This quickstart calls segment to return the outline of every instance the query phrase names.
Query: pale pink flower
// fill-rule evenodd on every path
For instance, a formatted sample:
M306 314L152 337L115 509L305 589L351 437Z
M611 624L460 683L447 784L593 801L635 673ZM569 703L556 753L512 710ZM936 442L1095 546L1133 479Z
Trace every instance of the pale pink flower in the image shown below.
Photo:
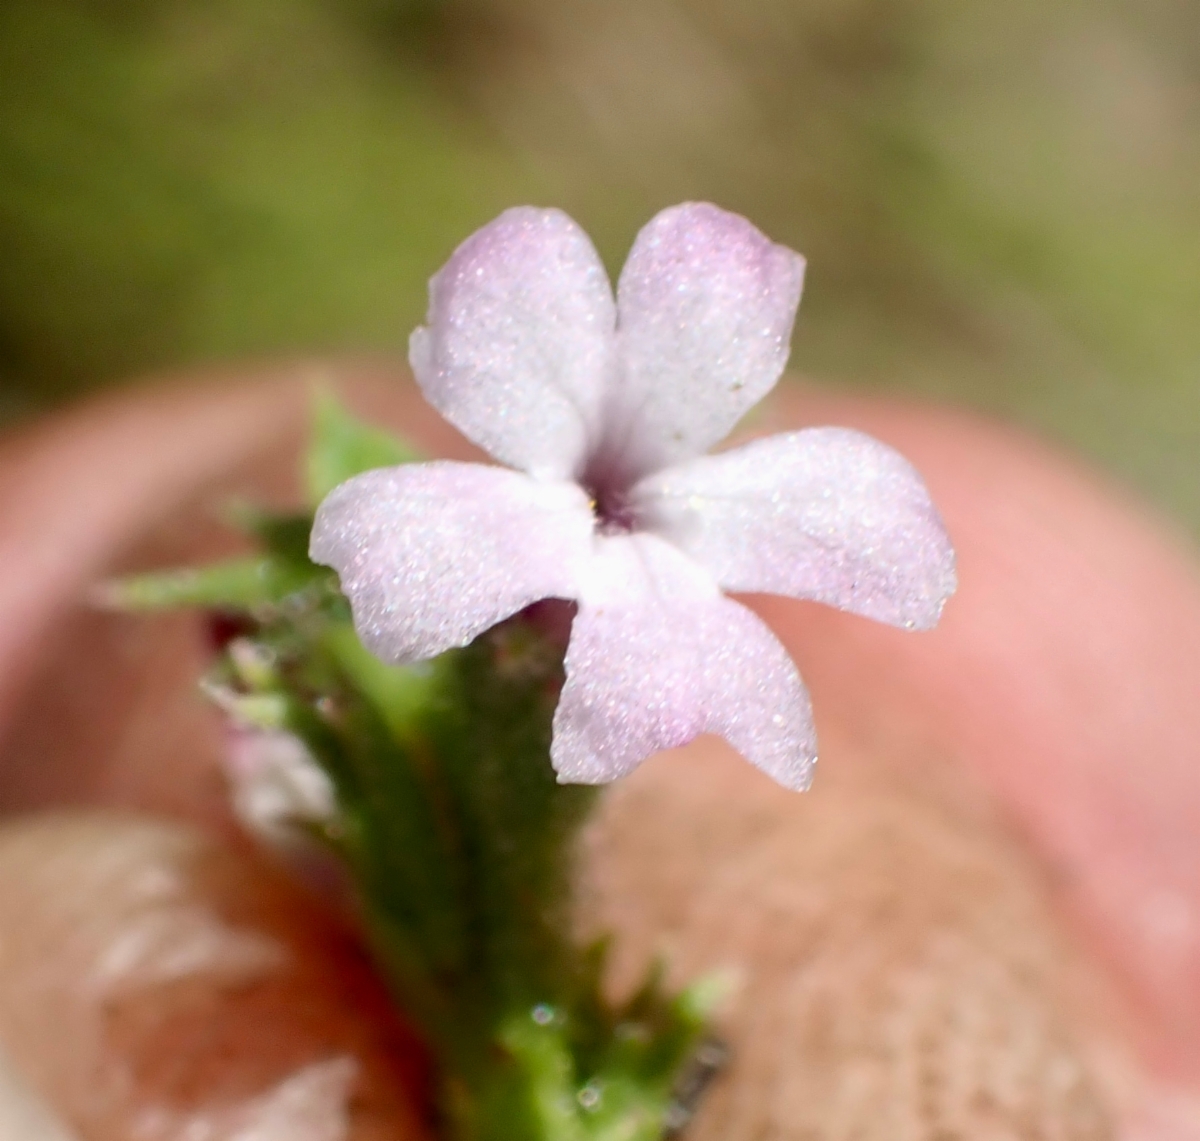
M227 750L223 759L226 776L230 783L235 814L248 831L271 846L284 849L304 834L303 827L329 825L337 816L336 793L332 782L298 736L279 728L264 728L232 721L227 730Z
M370 471L336 488L317 511L311 546L313 560L337 568L363 642L386 662L416 662L457 646L539 599L554 597L578 603L565 660L566 679L554 720L551 758L561 781L593 783L612 781L652 754L711 732L719 735L788 788L807 788L816 756L808 694L787 652L755 614L721 592L769 592L822 602L912 630L932 627L955 586L954 553L920 477L896 451L854 430L821 427L769 437L717 455L703 456L773 387L784 369L805 267L800 255L771 242L746 220L706 204L686 204L660 212L638 235L614 294L587 235L559 210L511 209L463 243L431 283L428 322L411 336L410 360L424 395L460 430L506 466L437 462Z

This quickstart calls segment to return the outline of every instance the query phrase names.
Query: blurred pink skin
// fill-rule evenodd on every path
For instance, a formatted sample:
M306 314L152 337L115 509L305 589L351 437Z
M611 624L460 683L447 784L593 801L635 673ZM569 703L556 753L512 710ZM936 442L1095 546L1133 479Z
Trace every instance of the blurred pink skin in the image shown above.
M48 647L47 642L64 601L76 599L115 554L140 539L148 520L163 519L206 482L215 481L299 428L304 412L292 395L294 375L281 373L250 387L153 389L94 402L78 413L46 423L6 441L0 457L0 616L0 722L13 714L20 688Z
M811 706L795 665L763 622L721 591L760 590L822 602L911 630L932 627L955 586L953 549L918 474L897 453L861 433L835 427L787 433L715 456L704 456L774 386L785 367L805 266L799 254L773 243L743 218L703 203L686 203L660 212L637 236L613 297L599 256L578 226L556 209L512 208L464 242L430 284L429 324L411 337L411 363L428 400L475 442L516 469L441 461L366 472L339 486L319 506L312 532L311 557L337 569L364 644L388 663L411 663L462 645L533 602L557 597L579 604L565 658L566 680L554 719L551 761L561 781L598 784L626 775L651 755L714 732L787 789L807 789L817 753Z
M1020 435L964 415L812 392L779 401L770 428L830 422L865 430L905 453L924 475L959 553L960 592L939 630L917 637L809 604L763 599L754 604L793 653L813 689L818 721L882 748L913 739L968 766L1016 820L1057 883L1063 907L1081 921L1096 960L1107 965L1136 1005L1138 1046L1164 1076L1200 1089L1200 848L1200 774L1195 763L1200 730L1200 573L1189 550L1143 510L1055 454ZM268 446L303 415L306 370L297 367L292 385L258 379L242 388L136 394L83 406L0 451L0 707L10 742L27 730L56 672L71 668L72 647L58 641L71 624L87 581L118 562L135 538L160 524L178 502L200 495L224 469ZM469 446L453 443L396 371L344 367L335 373L357 405L382 410L437 454L473 459ZM54 772L40 774L36 800L78 799L81 779L98 756L120 766L120 754L76 724L49 729ZM86 777L96 796L213 819L211 802L191 793L171 800L158 786ZM184 789L198 787L181 752L173 780ZM115 683L105 662L85 674L96 688ZM6 801L22 801L22 788L9 782Z
M1031 439L954 412L809 394L782 413L853 423L888 441L911 457L925 476L958 550L962 590L938 630L917 639L827 612L795 609L766 598L758 608L796 656L825 715L865 732L911 733L967 763L1021 826L1056 882L1063 901L1144 1005L1146 1046L1158 1064L1187 1081L1200 1083L1200 779L1197 743L1200 733L1200 575L1193 550L1147 509Z

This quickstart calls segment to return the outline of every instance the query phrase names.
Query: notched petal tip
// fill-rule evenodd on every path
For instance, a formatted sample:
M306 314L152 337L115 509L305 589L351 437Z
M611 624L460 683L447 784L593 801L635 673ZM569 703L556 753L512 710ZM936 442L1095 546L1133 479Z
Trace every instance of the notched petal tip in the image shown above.
M813 600L907 629L927 629L935 625L956 584L953 546L920 475L896 450L858 431L828 426L783 434L669 468L643 481L634 492L648 524L688 553L729 592L765 592Z
M503 462L524 470L565 477L579 467L595 433L611 369L615 324L615 307L607 274L587 235L562 211L519 206L505 212L463 242L431 281L427 322L410 338L410 364L427 399L467 436Z
M662 211L639 233L618 284L618 338L623 361L622 381L615 404L626 413L644 472L703 451L726 436L741 417L775 386L790 353L791 333L802 290L805 262L798 253L775 243L744 218L707 203L686 203Z
M685 745L706 732L720 735L759 768L789 788L807 788L815 758L815 737L808 695L792 661L769 629L745 607L720 595L706 575L662 539L644 535L606 540L584 587L566 658L566 681L555 717L552 760L561 780L573 783L605 783L627 774L656 752Z

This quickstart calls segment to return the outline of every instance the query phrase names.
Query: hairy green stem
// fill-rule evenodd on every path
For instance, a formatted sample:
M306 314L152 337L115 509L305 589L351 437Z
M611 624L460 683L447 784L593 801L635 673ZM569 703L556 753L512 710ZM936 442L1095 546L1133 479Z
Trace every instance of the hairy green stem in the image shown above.
M248 724L294 734L333 784L337 811L314 832L344 860L354 884L367 937L401 1007L422 1031L436 1062L440 1086L438 1127L445 1141L656 1141L679 1117L672 1090L702 1040L715 993L708 982L671 996L654 969L636 994L616 1003L603 992L604 943L581 947L573 935L572 886L578 833L596 799L596 789L557 783L549 758L552 718L563 678L565 603L542 604L429 663L399 667L383 664L361 646L334 577L306 557L311 515L278 516L243 508L235 520L260 543L261 554L235 563L145 576L110 585L107 602L141 610L193 604L230 613L244 635L227 647L206 684L225 709ZM412 458L406 447L356 423L326 398L319 405L307 473L313 501L358 469Z

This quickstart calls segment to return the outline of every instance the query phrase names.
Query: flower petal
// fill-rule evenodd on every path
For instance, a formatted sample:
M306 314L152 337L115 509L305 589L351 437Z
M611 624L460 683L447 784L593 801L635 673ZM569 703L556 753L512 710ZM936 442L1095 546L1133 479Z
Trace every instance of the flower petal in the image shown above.
M317 510L310 546L313 561L336 568L353 611L355 626L365 645L383 660L395 663L417 661L467 643L481 632L533 602L548 597L574 597L580 565L591 549L592 518L585 494L572 483L543 483L504 468L447 462L371 470L337 487Z
M656 751L679 746L708 731L721 735L756 765L790 789L807 788L815 758L815 741L808 696L792 661L767 627L749 610L721 595L708 576L667 543L649 534L598 539L593 561L580 588L580 601L566 658L567 678L555 716L551 756L560 781L599 784L622 776Z
M956 584L954 551L921 477L900 454L866 434L832 426L773 436L721 454L697 459L646 478L636 489L637 510L650 528L676 543L710 572L725 590L762 591L812 599L898 626L923 630L935 625Z
M410 362L426 398L456 427L502 462L541 475L568 476L581 465L599 421L600 405L611 374L614 346L615 309L607 274L587 235L563 212L523 207L509 210L467 239L430 283L428 326L417 328L410 339Z
M701 452L725 437L745 412L772 389L786 365L793 323L801 294L805 264L802 256L769 240L747 220L708 204L688 203L661 212L639 233L620 278L618 289L618 341L623 369L614 417L618 441L608 440L610 448L628 439L629 460L641 473Z

